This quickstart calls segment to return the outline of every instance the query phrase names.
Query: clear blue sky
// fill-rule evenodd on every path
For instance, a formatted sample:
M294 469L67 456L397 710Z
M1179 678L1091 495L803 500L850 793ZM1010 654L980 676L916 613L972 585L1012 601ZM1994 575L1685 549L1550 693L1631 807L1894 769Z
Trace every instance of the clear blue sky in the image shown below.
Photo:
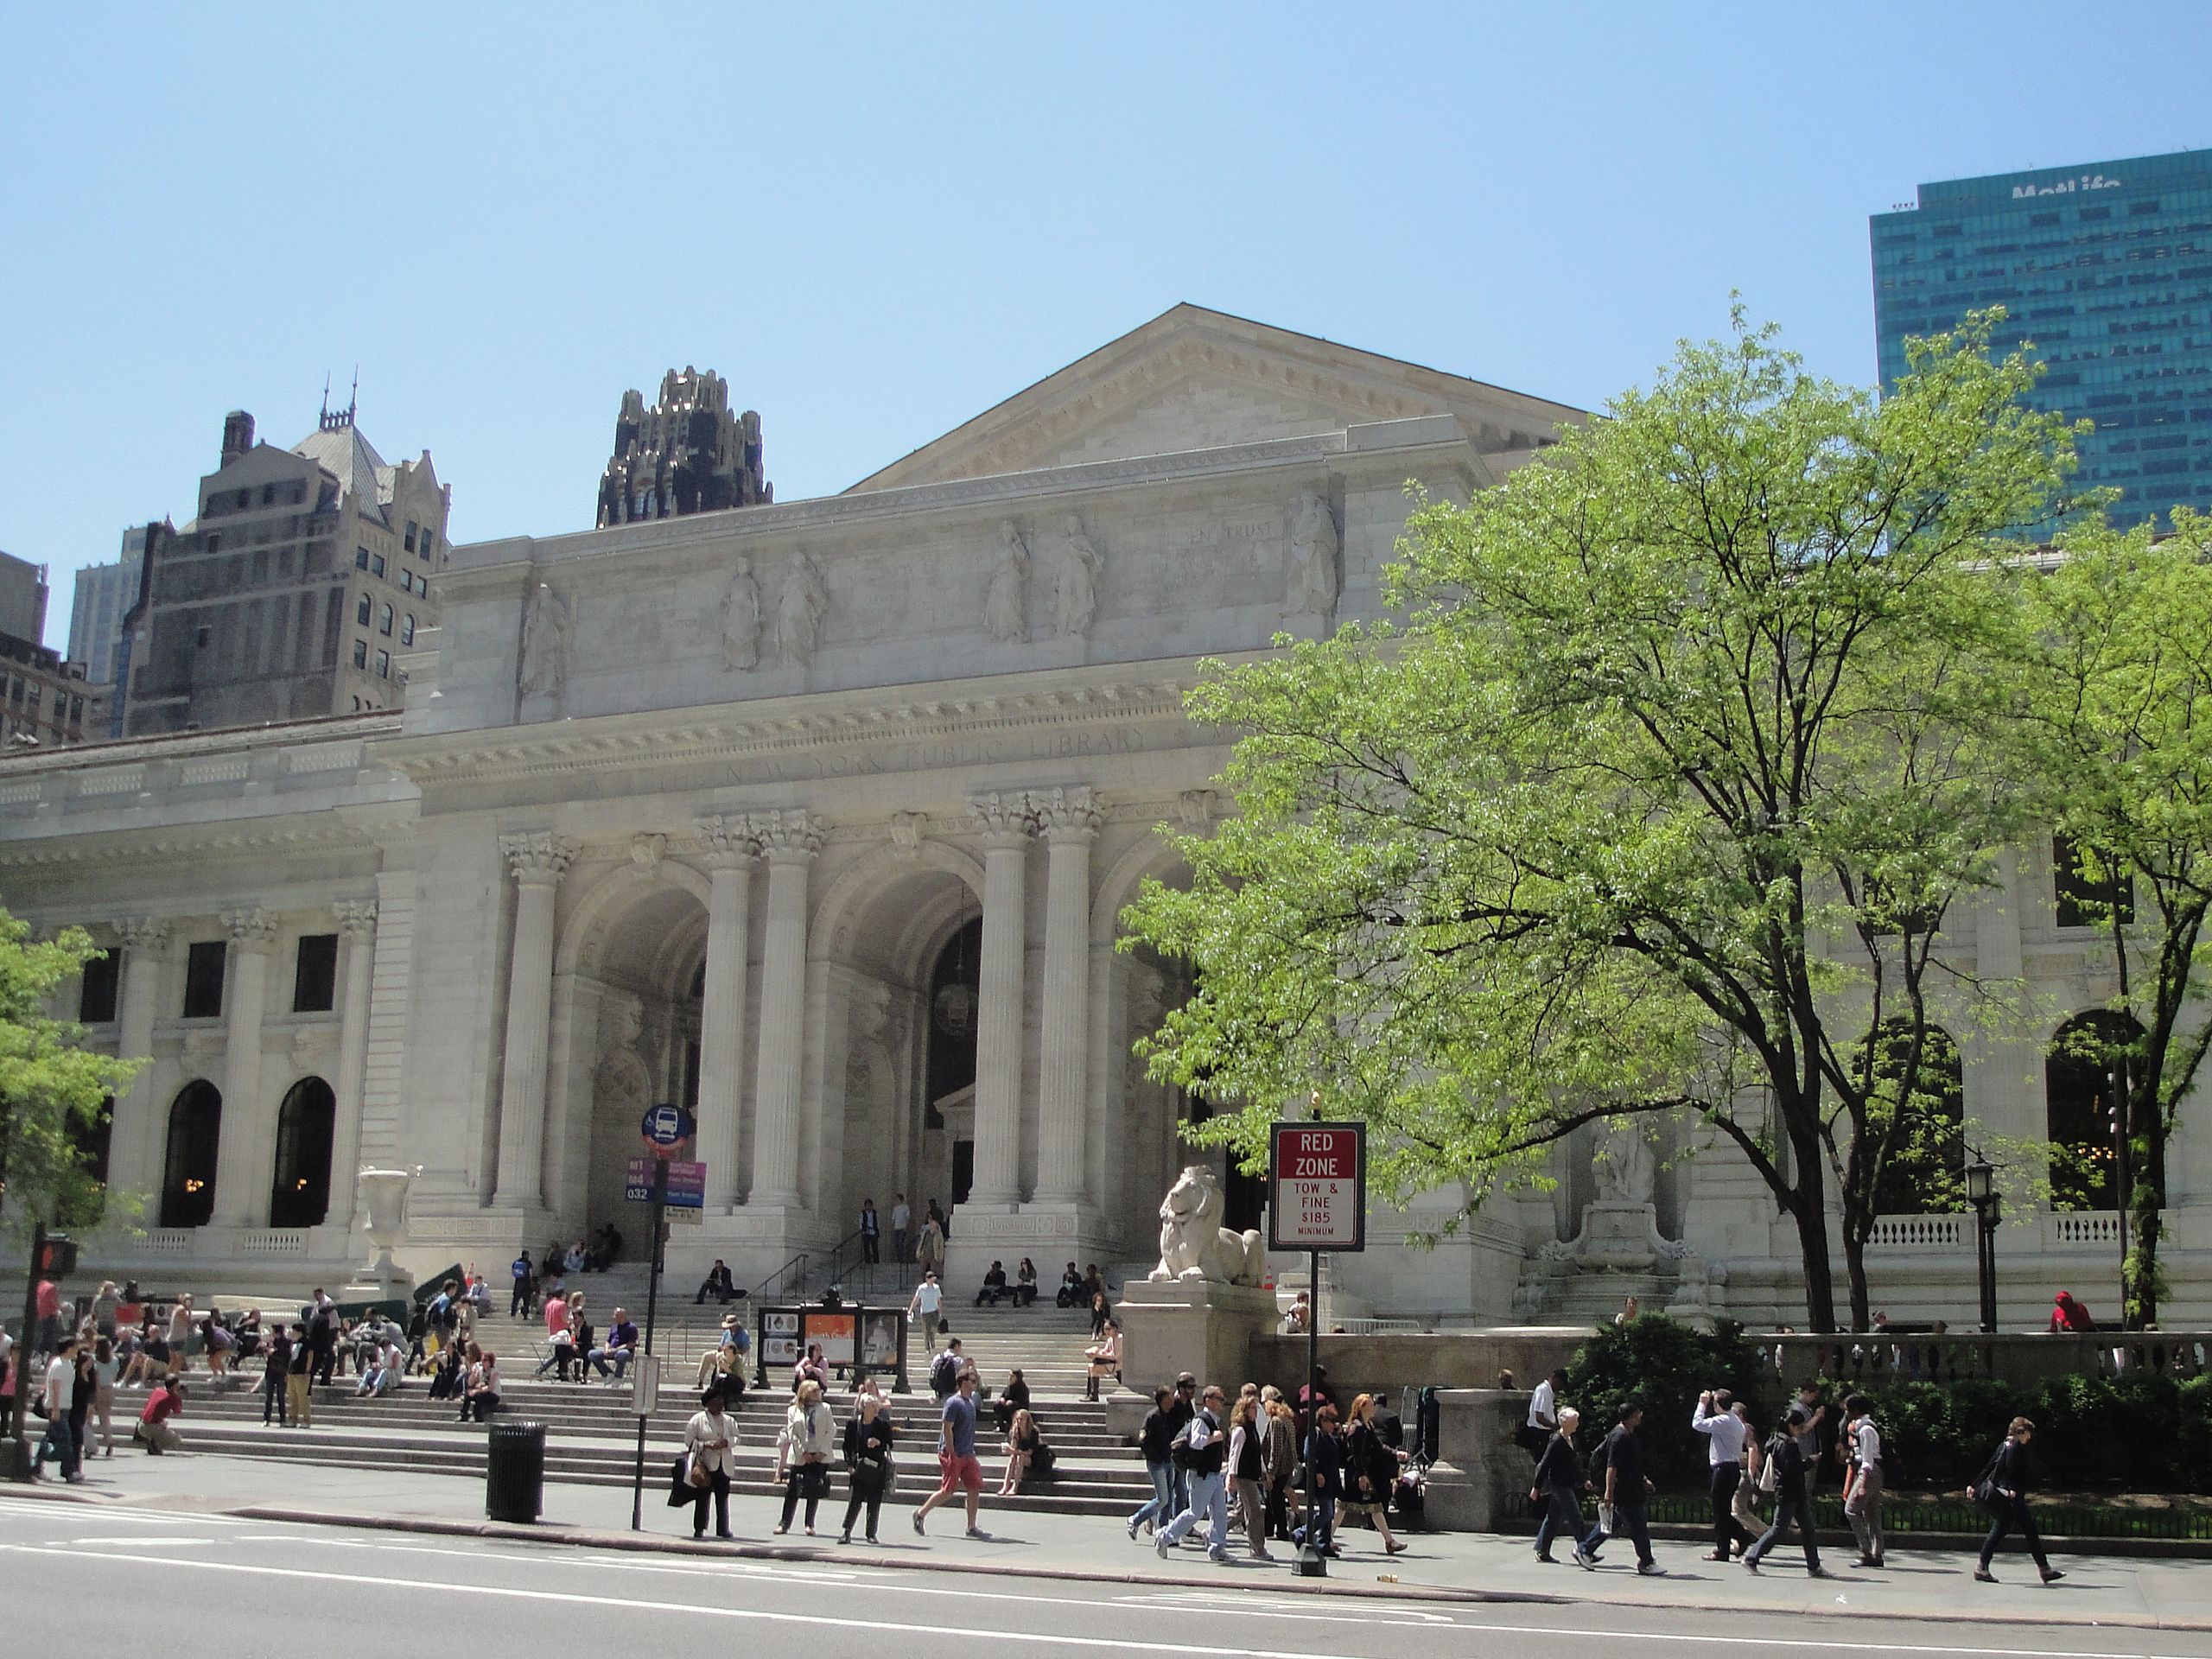
M126 524L189 511L232 406L286 445L312 429L326 371L341 394L359 362L363 430L389 459L432 451L462 540L588 526L620 394L684 363L717 369L764 421L768 471L780 500L833 492L1182 299L1583 405L1648 378L1677 338L1719 331L1735 287L1823 372L1868 383L1874 367L1866 221L1929 180L2204 146L2212 130L2190 80L2212 57L2212 9L2202 5L1391 5L1361 0L1329 8L1209 5L833 7L677 6L16 7L0 85L0 548L54 567L49 641L65 641L72 569L112 556Z

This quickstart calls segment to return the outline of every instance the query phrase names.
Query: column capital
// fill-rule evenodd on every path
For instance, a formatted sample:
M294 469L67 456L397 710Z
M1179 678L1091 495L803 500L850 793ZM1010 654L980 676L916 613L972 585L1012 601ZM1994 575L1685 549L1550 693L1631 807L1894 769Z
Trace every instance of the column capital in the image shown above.
M760 842L747 814L715 814L702 816L696 820L696 831L708 848L706 859L711 869L743 868L749 866L760 852Z
M499 843L514 879L520 885L552 885L557 882L575 855L575 843L569 838L549 831L501 835Z
M970 798L969 810L978 828L982 830L987 849L1021 848L1037 829L1028 795L1017 791L1002 794L995 792Z
M817 852L826 827L822 819L801 808L745 815L750 831L772 864L810 861Z
M114 921L111 925L121 944L129 951L157 952L167 944L170 937L170 925L165 921L155 918L121 918Z
M259 907L224 912L219 918L235 944L241 949L265 949L274 942L277 928L276 918Z
M1049 842L1089 842L1096 834L1102 821L1103 802L1089 785L1074 785L1031 792L1028 799L1041 833Z
M378 914L378 906L373 900L345 900L335 903L334 909L337 916L340 932L350 940L369 938L374 936Z

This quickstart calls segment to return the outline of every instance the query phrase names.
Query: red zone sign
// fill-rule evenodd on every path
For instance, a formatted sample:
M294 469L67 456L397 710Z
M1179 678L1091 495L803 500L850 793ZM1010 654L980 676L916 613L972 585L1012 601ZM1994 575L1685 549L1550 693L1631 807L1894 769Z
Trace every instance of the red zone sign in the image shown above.
M1353 1122L1279 1122L1271 1127L1269 1249L1274 1250L1357 1252L1364 1249L1365 1211L1365 1124Z

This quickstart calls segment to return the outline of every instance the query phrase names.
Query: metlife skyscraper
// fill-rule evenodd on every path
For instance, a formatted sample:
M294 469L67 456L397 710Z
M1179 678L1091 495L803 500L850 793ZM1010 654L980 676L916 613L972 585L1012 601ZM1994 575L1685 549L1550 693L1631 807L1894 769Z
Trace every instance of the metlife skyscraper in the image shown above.
M2116 486L2123 493L2111 512L2115 523L2133 524L2181 504L2212 512L2212 149L1921 185L1916 207L1873 216L1871 224L1879 372L1885 387L1905 372L1904 339L1948 330L1968 310L2001 303L2009 313L1998 342L2029 340L2049 368L2030 398L2037 406L2094 420L2097 430L2082 443L2078 485Z

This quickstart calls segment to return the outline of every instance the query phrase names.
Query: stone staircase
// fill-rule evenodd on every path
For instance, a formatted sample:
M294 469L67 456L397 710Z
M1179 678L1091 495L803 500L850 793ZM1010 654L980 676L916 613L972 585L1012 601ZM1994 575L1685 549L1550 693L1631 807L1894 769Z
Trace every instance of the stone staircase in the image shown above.
M454 1406L428 1399L426 1380L411 1378L399 1394L365 1400L348 1382L315 1389L313 1427L304 1429L262 1425L260 1396L252 1376L217 1387L202 1376L180 1426L193 1452L315 1466L376 1467L480 1478L486 1467L486 1427L457 1421ZM543 1422L548 1430L546 1478L550 1481L620 1487L632 1480L638 1418L629 1408L629 1391L604 1385L510 1380L498 1421ZM1106 1428L1103 1406L1075 1399L1039 1399L1033 1406L1059 1460L1051 1478L1030 1480L1016 1499L990 1499L997 1508L1065 1514L1127 1515L1151 1490L1140 1459ZM733 1491L765 1499L781 1490L772 1481L774 1438L783 1421L784 1393L778 1387L750 1395L737 1414L739 1449ZM914 1502L934 1485L935 1409L925 1392L893 1397L892 1413L900 1432L899 1502ZM686 1421L696 1407L687 1366L648 1423L645 1475L648 1486L664 1486ZM978 1438L988 1474L995 1483L1001 1465L988 1416ZM842 1423L850 1409L850 1395L840 1390L830 1402ZM314 1481L306 1475L295 1489L303 1501L312 1501ZM142 1395L126 1390L118 1402L118 1418Z

